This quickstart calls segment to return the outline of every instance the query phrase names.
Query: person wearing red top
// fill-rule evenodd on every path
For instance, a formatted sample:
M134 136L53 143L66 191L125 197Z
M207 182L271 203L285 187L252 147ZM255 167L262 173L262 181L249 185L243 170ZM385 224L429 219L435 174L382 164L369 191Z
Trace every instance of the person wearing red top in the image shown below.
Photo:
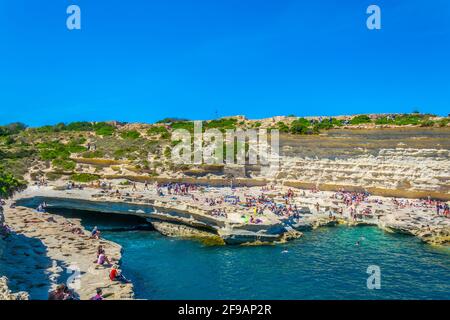
M111 270L109 276L111 281L115 281L117 276L117 267L118 266L114 265Z

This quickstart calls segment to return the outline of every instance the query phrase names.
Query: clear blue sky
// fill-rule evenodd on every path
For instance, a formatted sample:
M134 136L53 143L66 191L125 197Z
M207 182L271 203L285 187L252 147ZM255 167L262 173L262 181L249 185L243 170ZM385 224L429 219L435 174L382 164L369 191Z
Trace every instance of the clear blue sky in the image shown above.
M442 114L450 113L450 0L325 0L296 1L282 0L69 0L0 0L0 124L19 121L34 125L81 120L111 120L152 122L168 116L202 119L214 118L217 110L219 116L243 114L252 119L278 115L327 115L384 112L410 112L414 110ZM366 7L371 4L380 5L382 12L382 30L372 32L366 28ZM69 31L66 27L66 8L71 4L79 5L82 12L82 31Z

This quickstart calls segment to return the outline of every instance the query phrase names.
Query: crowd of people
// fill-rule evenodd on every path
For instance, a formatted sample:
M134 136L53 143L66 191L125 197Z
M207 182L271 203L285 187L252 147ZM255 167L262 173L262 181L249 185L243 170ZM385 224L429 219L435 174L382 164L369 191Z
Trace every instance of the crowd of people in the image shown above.
M425 199L410 199L412 200L406 199L399 199L393 198L392 201L397 208L434 208L437 215L440 216L450 217L450 208L448 203L439 200L433 199L430 196Z

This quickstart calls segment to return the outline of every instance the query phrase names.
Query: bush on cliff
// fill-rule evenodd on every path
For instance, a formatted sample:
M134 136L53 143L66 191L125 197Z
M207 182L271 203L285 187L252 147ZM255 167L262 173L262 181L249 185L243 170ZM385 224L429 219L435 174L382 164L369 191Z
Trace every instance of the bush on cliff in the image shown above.
M96 134L102 136L111 136L113 135L115 131L115 127L107 123L103 122L100 122L93 125L93 129L94 129Z
M166 139L170 137L168 130L163 126L153 126L147 130L147 135L151 136L155 135L159 135L162 137L160 138Z
M98 180L100 178L98 175L86 173L81 173L77 174L73 174L70 179L76 182L86 183Z
M17 122L16 123L12 123L4 126L0 126L0 136L6 136L16 134L26 129L26 125L22 124L24 123Z
M76 165L74 161L61 159L55 159L52 161L52 165L58 169L60 169L66 171L72 171L75 169Z
M290 132L294 134L309 134L313 132L309 129L310 122L307 119L303 118L299 118L291 123L291 125Z
M0 197L3 198L8 198L13 195L16 191L20 191L26 187L26 184L23 182L18 180L11 174L0 171Z
M350 124L355 125L367 123L369 123L371 122L371 118L369 116L365 115L359 115L354 117L350 120Z
M134 140L140 137L140 133L138 131L132 130L130 131L125 131L120 134L120 136L124 139Z

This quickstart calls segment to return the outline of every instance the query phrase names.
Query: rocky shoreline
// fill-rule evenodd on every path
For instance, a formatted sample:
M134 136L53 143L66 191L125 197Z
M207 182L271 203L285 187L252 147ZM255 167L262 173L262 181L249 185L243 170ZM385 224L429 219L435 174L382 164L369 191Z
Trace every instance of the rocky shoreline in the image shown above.
M120 264L121 255L121 245L102 239L91 239L89 232L85 230L77 219L69 219L47 213L39 213L32 209L21 207L11 207L12 201L8 201L4 208L4 216L5 222L11 229L12 233L7 239L2 241L8 241L5 245L14 253L10 255L4 254L4 259L21 259L11 264L11 268L18 264L24 269L28 263L31 270L24 270L19 273L28 273L32 275L39 272L39 279L40 283L36 283L36 279L31 278L26 286L43 288L55 289L57 284L66 282L79 299L86 300L95 295L96 288L102 288L105 299L130 299L134 298L133 285L129 283L112 282L109 278L109 269L105 266L101 266L94 263L98 245L102 245L112 263ZM23 283L22 274L17 274L18 279L13 279L17 272L12 271L13 277L10 277L9 282ZM20 292L17 297L22 298L27 295ZM39 239L33 243L29 239ZM5 287L7 283L5 279L2 286ZM8 290L4 289L5 294L9 295Z
M8 286L8 282L9 282L8 278L4 277L0 277L0 300L29 300L29 295L27 292L21 291L16 293L12 293Z
M110 241L90 239L90 234L82 226L79 219L69 219L49 213L39 213L32 209L15 204L22 199L37 197L43 197L59 201L74 201L73 208L68 204L68 209L76 209L78 204L83 203L83 209L104 212L112 204L125 206L120 211L117 206L111 210L111 214L130 214L146 218L158 232L166 236L198 239L209 245L258 245L282 243L303 236L303 230L342 224L350 226L367 225L374 225L388 232L402 233L415 236L426 243L434 245L445 245L450 243L450 218L435 213L433 207L417 200L370 196L370 200L363 201L353 208L345 207L343 199L338 198L336 193L325 191L308 191L296 189L292 202L299 210L300 216L295 219L266 212L259 216L262 220L257 223L249 223L245 218L253 214L253 209L223 204L227 211L226 217L212 215L213 209L191 200L191 196L157 196L155 191L129 192L126 197L116 198L104 191L93 188L66 190L54 187L30 187L5 205L4 210L4 219L15 234L31 239L38 239L38 246L27 244L25 241L7 244L17 246L30 259L37 258L35 265L44 271L51 288L76 270L80 273L79 286L74 289L80 299L88 299L94 295L96 288L103 288L104 297L114 299L134 299L133 285L109 281L107 268L94 264L97 246L102 244L113 263L119 263L121 258L121 246ZM206 191L210 197L232 191L241 196L260 193L260 187L244 187L238 191L225 188L213 188ZM21 292L13 295L7 287L7 279L0 281L0 292L3 297L11 299L27 299L29 294ZM283 201L283 195L289 187L278 186L267 192L277 202ZM81 234L73 233L76 229L81 230ZM53 263L48 265L43 256ZM125 210L128 206L133 206L133 210ZM153 212L144 212L151 207ZM98 209L94 206L99 204L103 204ZM193 199L200 194L194 193ZM49 201L50 209L53 201Z
M278 243L288 241L302 236L302 231L306 229L343 224L351 226L364 225L373 225L389 232L405 233L419 238L426 243L437 245L450 243L450 218L435 213L435 209L416 200L373 196L368 201L362 202L356 207L346 207L342 199L334 198L335 193L327 191L312 192L295 189L298 196L292 201L301 213L299 218L294 219L267 212L262 215L255 215L262 220L257 223L250 223L245 219L255 214L251 208L222 204L222 208L227 211L227 217L213 215L215 208L191 201L191 196L172 196L158 197L154 191L129 193L127 197L119 199L97 189L91 189L63 191L48 187L39 189L29 189L20 197L44 196L83 201L90 203L116 203L154 208L152 214L139 210L131 210L117 213L137 215L146 218L158 232L166 236L201 239L216 244ZM268 192L276 202L284 203L283 194L290 188L278 186L276 190ZM232 191L239 195L260 193L260 187L245 187L238 191ZM227 192L231 192L231 188L211 188L208 194L216 196ZM97 211L94 206L90 210ZM365 210L368 214L361 214ZM357 214L352 215L351 210ZM71 209L76 209L76 205Z

